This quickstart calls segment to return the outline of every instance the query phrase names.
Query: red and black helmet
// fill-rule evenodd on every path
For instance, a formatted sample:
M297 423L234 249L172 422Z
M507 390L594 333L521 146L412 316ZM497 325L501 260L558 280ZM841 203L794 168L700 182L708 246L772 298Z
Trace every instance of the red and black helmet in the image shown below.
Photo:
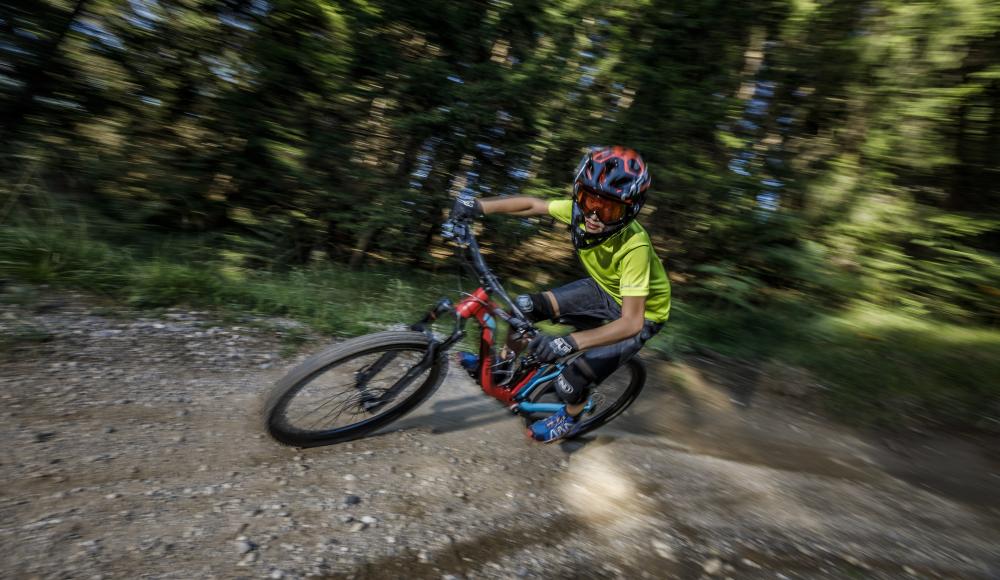
M571 227L574 246L578 249L588 248L600 243L623 229L637 216L646 200L646 193L651 181L646 165L639 154L633 149L615 146L592 148L581 160L576 171L573 190L573 213ZM606 227L600 234L589 234L584 226L585 217L594 212Z

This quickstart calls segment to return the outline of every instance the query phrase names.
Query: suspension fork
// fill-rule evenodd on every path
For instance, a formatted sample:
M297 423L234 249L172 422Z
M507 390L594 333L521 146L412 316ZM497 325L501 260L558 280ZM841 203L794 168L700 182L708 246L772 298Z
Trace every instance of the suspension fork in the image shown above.
M364 390L366 385L358 383L356 387L364 392L361 405L365 411L372 412L390 402L416 378L432 365L438 354L439 347L442 343L432 340L420 361L411 367L383 393L376 397ZM376 364L383 362L382 358L390 360L381 365L380 369L391 362L395 357L397 353L385 353ZM371 373L367 375L366 380L375 374Z
M464 332L459 329L450 337L444 341L438 341L432 337L427 349L420 361L411 367L384 392L380 396L363 399L361 405L367 411L373 411L390 402L415 379L421 375L425 370L431 368L440 354L450 348L455 342L461 338ZM383 358L391 354L393 359L396 353L386 353Z
M450 311L455 311L450 299L443 298L437 304L421 321L411 326L412 330L421 331L429 337L428 347L420 361L411 367L382 394L376 397L366 391L368 380L389 365L398 356L398 352L387 352L371 365L356 374L355 388L363 392L362 407L367 411L373 411L390 402L417 377L433 365L440 353L447 350L464 335L464 319L458 318L452 335L443 341L437 340L427 327L432 322L441 314Z
M429 354L437 343L432 334L428 332L427 327L443 313L455 309L449 298L441 298L432 310L428 311L420 321L410 326L410 329L428 334L431 339L431 348L427 349ZM392 351L383 354L380 358L367 367L358 371L355 376L355 387L359 390L364 390L367 386L367 382L371 377L376 375L395 360L399 352ZM424 359L417 366L423 365Z

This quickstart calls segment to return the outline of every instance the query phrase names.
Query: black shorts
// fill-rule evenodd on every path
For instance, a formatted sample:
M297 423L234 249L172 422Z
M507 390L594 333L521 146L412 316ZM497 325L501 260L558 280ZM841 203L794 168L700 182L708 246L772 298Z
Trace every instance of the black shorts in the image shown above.
M551 290L557 304L558 314L552 321L572 326L578 330L592 329L621 317L621 306L591 278L585 278ZM585 351L583 355L577 358L574 364L580 364L585 374L593 377L593 383L598 384L610 375L639 351L649 339L656 335L663 328L663 323L646 320L641 332L635 336L616 343L592 348Z

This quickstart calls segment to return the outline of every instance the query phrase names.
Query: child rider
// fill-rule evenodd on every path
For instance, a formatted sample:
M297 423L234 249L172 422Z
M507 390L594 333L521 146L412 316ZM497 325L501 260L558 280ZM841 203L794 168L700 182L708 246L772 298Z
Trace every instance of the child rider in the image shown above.
M644 204L650 179L646 165L636 151L621 147L594 148L583 157L576 171L572 199L548 200L525 196L496 197L477 200L465 197L457 201L452 211L452 219L473 219L485 214L508 214L522 216L550 215L569 226L575 251L590 277L541 293L522 295L515 298L519 309L534 322L549 320L571 325L578 330L566 336L538 334L527 347L542 362L550 362L580 350L586 351L563 370L555 380L557 393L566 404L560 411L531 425L527 434L537 441L552 442L572 434L577 420L586 407L590 387L599 384L639 351L645 343L661 329L669 314L671 297L670 284L663 266L654 251L648 233L635 219Z

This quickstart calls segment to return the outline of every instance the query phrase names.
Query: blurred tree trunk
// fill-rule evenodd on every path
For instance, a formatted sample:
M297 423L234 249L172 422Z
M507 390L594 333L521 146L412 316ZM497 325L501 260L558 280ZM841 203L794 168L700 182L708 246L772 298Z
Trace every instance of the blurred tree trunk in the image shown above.
M64 40L71 29L72 25L83 11L90 0L76 0L72 10L61 23L48 43L42 46L39 51L36 63L26 71L18 75L24 84L19 95L11 106L0 115L0 133L9 146L34 105L36 97L43 96L49 91L49 80L48 73Z
M435 196L429 209L424 231L419 243L414 244L414 250L411 256L410 267L421 268L427 265L427 260L430 254L430 250L434 240L435 234L439 231L441 224L438 218L441 214L441 211L447 207L447 199L440 196ZM413 236L416 240L417 235Z
M379 230L374 227L370 227L363 230L353 251L348 265L352 269L357 269L362 266L373 240Z
M358 236L357 244L353 250L348 266L353 269L359 268L363 263L366 255L372 248L372 242L377 239L375 234L383 230L382 224L388 219L398 222L403 222L404 231L410 223L398 208L399 202L404 201L396 192L403 192L404 198L411 189L409 181L421 145L421 141L411 136L403 138L403 152L385 192L366 201L373 205L382 203L383 210L382 214L369 219L363 229Z

